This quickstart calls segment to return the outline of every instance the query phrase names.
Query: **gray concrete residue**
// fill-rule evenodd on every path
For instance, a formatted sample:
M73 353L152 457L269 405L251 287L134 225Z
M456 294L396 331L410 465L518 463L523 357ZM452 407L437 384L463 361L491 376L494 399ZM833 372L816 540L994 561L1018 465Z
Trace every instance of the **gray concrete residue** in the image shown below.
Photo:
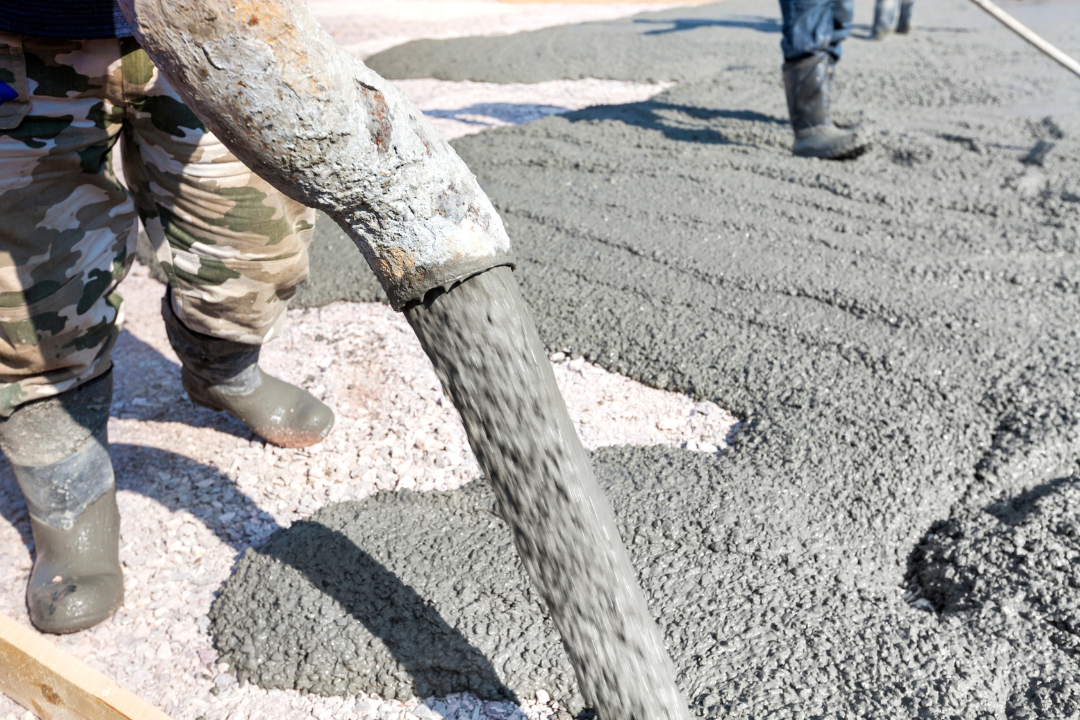
M1056 478L1017 495L933 525L912 556L909 580L913 589L947 617L959 617L978 624L981 631L1011 638L1025 665L1035 669L1058 654L1075 658L1080 652L1080 611L1075 600L1080 593L1080 474ZM1014 685L1006 702L1006 716L1021 719L1080 717L1080 676L1063 674L1052 667L1045 678L1034 673L1027 684Z
M913 36L880 43L851 40L839 69L839 109L854 120L860 110L876 148L855 163L829 163L791 158L775 33L730 26L721 34L732 61L715 65L716 78L687 81L646 103L594 108L459 140L455 146L497 206L513 241L526 300L549 349L567 347L632 378L719 402L747 419L731 450L719 460L671 449L607 449L593 458L692 707L703 718L1076 718L1078 670L1074 631L1080 596L1069 584L1080 564L1075 548L1080 359L1080 84L960 0L945 0L922 7ZM516 619L489 622L502 597L523 597L528 588L507 539L476 561L456 554L429 505L368 500L351 540L409 586L488 660L508 690L529 692L528 667L566 699L565 658L549 625L524 624L535 652L516 666ZM278 628L250 608L296 606L304 595L283 582L278 589L246 579L254 553L224 590L214 632L237 664L259 679L259 638ZM1014 8L1022 18L1074 56L1080 53L1076 3L1052 0ZM313 599L282 628L282 656L324 658L295 672L297 678L332 672L338 657L329 645L318 656L295 627L319 622ZM357 687L413 693L416 681L371 649L359 652L358 667L371 663ZM716 17L761 14L766 3L730 0L710 10ZM477 513L461 533L466 546L494 520ZM934 612L920 610L904 598L922 582ZM529 34L517 37L522 55L530 53ZM226 602L248 610L227 615ZM439 585L448 576L470 583Z
M592 78L645 82L697 80L713 77L731 56L728 44L733 29L749 29L768 34L779 46L780 26L778 6L759 4L745 14L728 12L727 8L712 5L642 14L628 18L551 28L507 36L461 38L454 40L415 40L369 57L365 64L389 79L429 78L506 83Z

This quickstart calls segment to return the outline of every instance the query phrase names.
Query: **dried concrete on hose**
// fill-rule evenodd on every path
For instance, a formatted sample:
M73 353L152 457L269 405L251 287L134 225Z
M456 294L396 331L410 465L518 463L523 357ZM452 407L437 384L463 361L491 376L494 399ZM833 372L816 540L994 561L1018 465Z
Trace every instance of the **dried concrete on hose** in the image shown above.
M455 146L493 199L514 241L525 295L549 349L570 346L609 370L734 409L748 418L729 452L718 458L666 448L605 449L595 459L688 696L703 717L1013 718L1073 716L1080 687L1076 664L1076 483L1080 475L1080 329L1080 84L961 0L921 5L914 34L879 43L849 40L838 72L841 118L862 118L876 148L855 163L793 159L780 79L774 6L740 0L721 5L649 15L645 20L424 45L403 66L421 73L491 81L471 69L479 62L513 82L592 76L648 81L658 66L683 83L646 102L587 109L455 141ZM393 555L378 531L381 508L371 501L322 512L390 571L418 582L416 592L500 670L512 648L555 648L543 658L558 668L558 649L542 624L530 627L530 640L484 630L526 586L510 551L479 569L426 539L415 556ZM1073 55L1080 54L1079 7L1054 0L1014 8L1020 19ZM296 604L300 596L241 581L261 556L252 552L222 596L246 605ZM457 596L468 591L423 580L445 568L480 574L494 591L469 605ZM423 527L428 499L398 508L402 527ZM463 524L463 536L497 531L479 511ZM257 617L217 617L217 633L250 626ZM530 67L490 62L511 47ZM680 70L682 46L710 51ZM561 51L566 44L596 49L593 60ZM304 670L330 672L342 659L330 656ZM344 617L350 639L363 636L362 621ZM292 547L285 530L273 547ZM282 635L301 636L299 619Z

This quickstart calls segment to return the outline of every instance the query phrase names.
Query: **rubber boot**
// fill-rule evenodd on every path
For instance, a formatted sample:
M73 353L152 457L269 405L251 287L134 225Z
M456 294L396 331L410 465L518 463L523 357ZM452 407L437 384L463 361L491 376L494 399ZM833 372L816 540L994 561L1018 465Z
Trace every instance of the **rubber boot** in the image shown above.
M119 522L113 471L108 449L107 424L112 394L112 371L74 390L18 407L11 416L0 421L0 447L10 462L28 506L36 554L25 597L31 621L40 631L57 634L77 632L106 620L122 605L124 592L122 571L118 560Z
M914 0L910 0L901 4L896 32L900 34L906 34L910 33L912 26L912 19Z
M897 25L897 19L900 8L900 0L876 0L875 5L873 32L872 38L876 40L882 40L893 32Z
M788 107L795 138L793 153L797 156L840 160L852 158L862 154L870 147L870 143L860 139L856 130L839 128L832 122L830 114L830 93L833 73L831 56L827 52L784 63L783 70Z
M188 329L174 313L170 291L162 301L162 312L171 345L182 362L182 385L193 403L215 411L224 411L241 421L261 438L280 447L301 448L316 444L324 439L334 424L334 415L330 408L306 391L263 372L258 365L260 346L211 337Z

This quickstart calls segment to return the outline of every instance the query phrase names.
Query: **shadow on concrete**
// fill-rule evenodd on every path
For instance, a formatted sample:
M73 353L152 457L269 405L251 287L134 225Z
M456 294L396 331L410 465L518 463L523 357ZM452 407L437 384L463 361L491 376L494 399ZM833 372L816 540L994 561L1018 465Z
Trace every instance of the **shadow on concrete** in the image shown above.
M1013 496L994 501L984 507L982 512L996 519L999 524L990 532L983 530L970 518L940 520L932 524L927 534L909 554L905 576L909 586L918 586L938 613L965 613L979 610L987 601L980 577L989 574L1015 576L1017 586L1025 586L1024 576L1031 571L1025 551L1016 551L1027 537L1023 529L1013 530L1028 521L1041 500L1072 487L1080 487L1080 476L1070 475L1052 479ZM959 543L978 539L984 531L991 540L984 540L984 550L992 543L1000 547L1000 552L992 550L982 558L978 567L973 566L969 551L965 551L963 557L957 557L955 549ZM1044 528L1050 532L1074 538L1080 525L1074 522L1072 527L1060 526ZM1050 546L1054 544L1040 536L1040 540ZM969 535L973 529L976 534L974 538ZM1053 603L1053 599L1043 601Z
M985 512L993 516L1006 525L1015 526L1025 522L1040 500L1057 492L1067 486L1080 484L1080 480L1074 476L1056 478L1029 489L1013 497L992 503L985 508Z
M656 29L647 31L643 35L661 35L689 31L705 27L735 28L752 30L765 33L780 33L782 29L782 24L779 18L768 18L757 16L736 16L732 18L720 19L701 19L687 18L667 20L639 18L634 20L634 24L647 25L665 25L670 27Z
M301 572L313 586L331 597L369 632L383 642L386 648L411 676L413 693L418 697L441 696L468 690L488 699L501 697L518 703L519 699L503 683L489 660L457 630L449 625L429 602L346 536L313 520L305 520L277 533L255 552L275 559Z
M650 100L642 102L619 105L596 106L565 114L565 118L572 122L611 120L646 129L657 130L663 133L666 138L675 141L717 145L730 145L753 146L732 139L713 127L698 127L680 126L664 116L665 111L677 112L700 121L725 120L734 120L775 124L787 124L787 120L749 110L737 110L691 107L657 101Z

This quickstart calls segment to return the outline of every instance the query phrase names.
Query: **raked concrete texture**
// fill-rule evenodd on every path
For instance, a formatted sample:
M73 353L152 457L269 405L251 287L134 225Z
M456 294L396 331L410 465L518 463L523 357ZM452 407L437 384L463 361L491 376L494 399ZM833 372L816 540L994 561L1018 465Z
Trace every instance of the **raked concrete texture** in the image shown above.
M838 72L838 116L860 122L876 143L870 154L847 164L793 158L780 78L776 6L768 1L730 0L722 4L513 36L419 44L385 54L410 73L487 80L475 67L496 67L504 81L590 76L683 81L650 102L588 109L457 140L456 147L500 212L514 245L525 298L550 349L567 346L616 372L719 403L746 419L730 450L719 459L670 448L607 449L593 460L694 712L707 718L1074 718L1080 716L1080 512L1076 493L1080 473L1080 83L962 0L919 4L913 35L865 41L872 7L864 3ZM565 656L525 577L487 491L480 485L438 497L388 496L327 508L245 556L215 607L214 630L225 655L249 680L322 692L348 692L351 686L398 695L464 689L523 696L540 687L574 707L575 690ZM1080 57L1080 5L1055 0L1007 6L1066 52ZM528 63L495 63L512 49Z

